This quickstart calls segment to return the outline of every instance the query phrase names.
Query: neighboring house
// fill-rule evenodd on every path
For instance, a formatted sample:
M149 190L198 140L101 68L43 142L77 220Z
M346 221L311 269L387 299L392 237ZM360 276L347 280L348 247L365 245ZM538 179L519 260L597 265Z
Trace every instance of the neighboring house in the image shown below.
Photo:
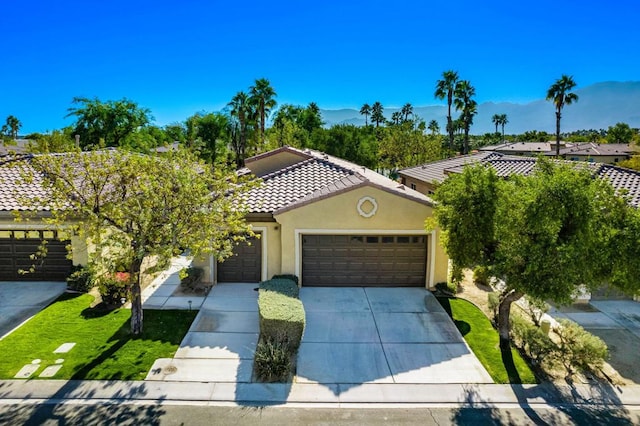
M494 152L479 152L471 154L459 156L420 165L398 171L402 183L410 188L427 195L433 194L438 184L444 181L447 175L447 170L453 167L474 164L487 158L502 157L502 155Z
M636 152L633 146L629 144L609 144L587 143L573 143L560 141L560 158L573 161L585 161L601 163L612 164L631 158ZM488 146L480 148L480 152L496 152L504 155L519 156L528 156L533 157L539 155L552 156L556 156L556 144L554 140L551 142L517 142Z
M499 176L506 177L514 174L525 175L532 173L537 162L537 158L504 155L499 153L483 152L476 154L452 158L409 168L399 171L403 183L414 184L419 188L428 188L430 194L437 185L443 182L450 173L462 173L465 166L469 164L483 164L494 168ZM618 193L626 196L630 205L640 209L640 172L609 164L597 163L587 163L583 166L588 168L594 176L598 176L610 182L613 187ZM614 292L596 292L597 297L610 298L627 298L620 293Z
M19 197L33 195L43 195L43 190L40 182L35 182L28 184L21 184L21 168L29 166L29 156L0 156L0 281L19 281L64 280L69 274L73 265L86 263L87 259L86 245L80 238L70 235L66 235L64 231L56 230L39 220L50 215L45 207L35 212L36 217L27 222L16 222L13 212L29 210L20 201ZM31 255L37 252L43 239L47 240L47 256L42 259L31 260ZM34 273L20 274L19 269L28 270L32 265L36 266ZM67 244L72 246L73 259L67 259ZM11 164L18 162L18 166Z
M3 156L11 154L22 154L28 152L29 144L33 141L26 139L20 139L12 140L10 139L2 141L0 138L0 156Z
M315 151L284 147L245 160L247 171L262 179L262 185L249 193L248 203L250 210L247 219L261 236L249 245L245 243L238 246L234 256L217 265L213 258L196 260L198 264L206 269L206 275L210 281L225 282L256 282L270 278L276 274L296 274L302 286L408 286L431 287L447 279L448 257L438 242L439 233L425 231L425 219L433 215L433 203L430 198L364 167Z

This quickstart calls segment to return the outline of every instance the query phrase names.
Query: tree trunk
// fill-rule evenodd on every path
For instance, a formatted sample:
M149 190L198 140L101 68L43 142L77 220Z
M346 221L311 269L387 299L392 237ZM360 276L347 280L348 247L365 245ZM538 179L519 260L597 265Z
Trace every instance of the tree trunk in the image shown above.
M511 304L521 298L524 294L521 292L516 292L514 289L505 294L500 302L498 309L498 327L500 342L500 348L502 352L510 351L510 314Z
M133 281L131 285L131 333L136 336L142 334L143 328L143 313L141 297L141 284L142 274L140 273L142 260L137 258L133 260L130 270L130 277Z
M561 111L559 107L556 112L556 158L559 158L560 154L560 131Z
M449 144L450 156L453 151L454 134L453 136L453 126L451 116L451 97L449 97L448 102L448 106L447 125L447 129L449 136Z

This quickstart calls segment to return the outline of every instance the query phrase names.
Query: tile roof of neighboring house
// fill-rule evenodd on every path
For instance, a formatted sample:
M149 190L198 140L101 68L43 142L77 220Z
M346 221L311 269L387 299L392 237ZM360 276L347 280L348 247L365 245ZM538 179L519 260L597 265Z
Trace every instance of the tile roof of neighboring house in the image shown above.
M578 143L568 147L561 148L560 153L562 155L594 156L606 156L629 155L635 152L634 148L629 144L608 144L586 143ZM555 155L555 152L550 152L545 155Z
M31 210L21 202L21 197L28 197L41 198L46 196L47 194L42 185L42 180L38 179L37 175L34 176L34 182L28 183L23 182L22 172L29 166L28 160L32 156L0 156L0 212L23 211ZM50 210L47 206L36 209L40 211Z
M640 207L640 172L633 170L626 169L611 165L601 164L598 168L596 174L601 177L609 181L618 192L625 192L629 203L635 207Z
M635 207L640 207L640 172L608 164L570 161L566 160L551 160L558 162L588 169L594 175L608 180L618 193L626 196L629 203ZM528 175L534 171L537 161L535 157L525 157L496 154L498 155L488 156L475 162L494 168L499 177L507 177L513 174ZM444 173L442 178L435 182L443 182L447 174L454 173L461 173L467 164L460 164L459 157L422 165L428 170L433 164L438 173ZM442 163L448 163L450 167Z
M502 144L487 146L480 148L480 151L486 151L490 152L495 151L519 153L544 153L555 149L555 142L507 142ZM564 142L561 141L561 147Z
M31 141L27 139L5 140L0 139L0 156L12 154L22 154L26 152Z
M422 165L412 167L398 171L400 175L417 179L427 183L436 182L442 182L446 177L446 170L459 166L462 167L469 164L473 164L488 158L497 158L502 157L502 154L493 152L480 152L472 154L465 155L437 161Z
M369 169L317 151L309 150L299 150L286 146L285 151L302 154L301 161L261 177L263 183L260 187L250 191L248 199L249 208L252 213L281 213L291 209L365 185L373 186L422 203L432 205L432 200L425 195L404 186Z

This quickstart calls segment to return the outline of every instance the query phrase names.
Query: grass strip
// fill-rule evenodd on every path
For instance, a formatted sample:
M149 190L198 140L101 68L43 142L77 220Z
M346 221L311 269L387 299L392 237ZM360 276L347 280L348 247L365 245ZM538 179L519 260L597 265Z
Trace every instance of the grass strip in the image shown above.
M169 358L173 356L196 315L197 311L157 310L145 310L143 333L137 338L130 334L130 309L107 310L90 307L94 297L87 294L63 294L59 299L36 315L21 327L0 341L0 379L12 379L24 365L35 363L40 367L30 378L37 379L46 367L58 365L62 366L52 379L143 380L154 362L157 358ZM76 343L68 353L53 353L63 343Z
M462 299L454 298L438 297L438 300L450 316L468 344L476 356L496 383L532 384L537 382L534 374L517 350L511 348L511 356L503 357L499 347L499 334L493 327L490 321L482 311L472 303Z

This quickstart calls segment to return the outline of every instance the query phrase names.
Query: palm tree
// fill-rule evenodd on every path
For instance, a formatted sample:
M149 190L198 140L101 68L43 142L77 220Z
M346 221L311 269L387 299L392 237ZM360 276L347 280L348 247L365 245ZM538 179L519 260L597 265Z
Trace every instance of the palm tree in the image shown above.
M436 98L442 100L446 98L448 107L447 124L447 131L449 135L449 147L450 151L453 151L454 132L453 130L451 112L451 106L453 102L453 95L459 78L457 71L449 70L442 73L442 80L438 80L436 83L436 89L434 95Z
M499 124L501 125L502 131L502 140L504 143L504 129L506 124L508 124L508 121L507 114L499 114Z
M495 126L495 133L498 133L498 127L500 123L500 115L498 114L494 114L492 117L492 121Z
M14 140L17 139L19 129L23 126L19 119L12 115L9 115L6 119L6 124L2 128L4 133L5 133Z
M469 133L470 127L473 123L473 116L477 114L477 102L472 99L475 94L475 89L468 80L462 80L457 83L455 89L455 93L454 103L456 110L461 111L460 119L462 123L464 132L464 137L463 154L467 154L469 151Z
M438 122L435 120L431 120L428 125L427 127L432 133L434 135L438 134L440 132L440 128Z
M377 101L373 105L371 109L371 113L372 121L376 123L376 129L382 121L382 123L383 123L385 119L383 113L384 109L381 103Z
M394 125L398 125L402 119L403 117L403 115L401 111L396 111L392 113L391 117L391 121Z
M577 85L573 79L573 76L568 76L563 74L561 78L551 85L547 92L546 100L552 100L556 109L556 157L560 157L560 133L561 113L564 106L578 101L578 97L575 93L569 92Z
M367 103L366 103L361 107L360 112L360 114L365 116L365 126L368 126L368 117L371 113L371 106Z
M247 136L248 124L254 114L251 105L250 99L246 92L239 91L232 99L227 106L231 109L229 114L237 120L237 124L232 130L232 138L235 154L236 152L236 165L241 168L244 162L247 141Z
M259 117L260 129L260 140L264 145L265 121L270 112L277 104L274 98L278 95L270 84L269 80L262 78L256 80L254 85L250 87L250 101L255 107Z
M413 106L409 103L407 103L402 107L400 112L404 121L408 121L409 117L409 115L413 115Z

